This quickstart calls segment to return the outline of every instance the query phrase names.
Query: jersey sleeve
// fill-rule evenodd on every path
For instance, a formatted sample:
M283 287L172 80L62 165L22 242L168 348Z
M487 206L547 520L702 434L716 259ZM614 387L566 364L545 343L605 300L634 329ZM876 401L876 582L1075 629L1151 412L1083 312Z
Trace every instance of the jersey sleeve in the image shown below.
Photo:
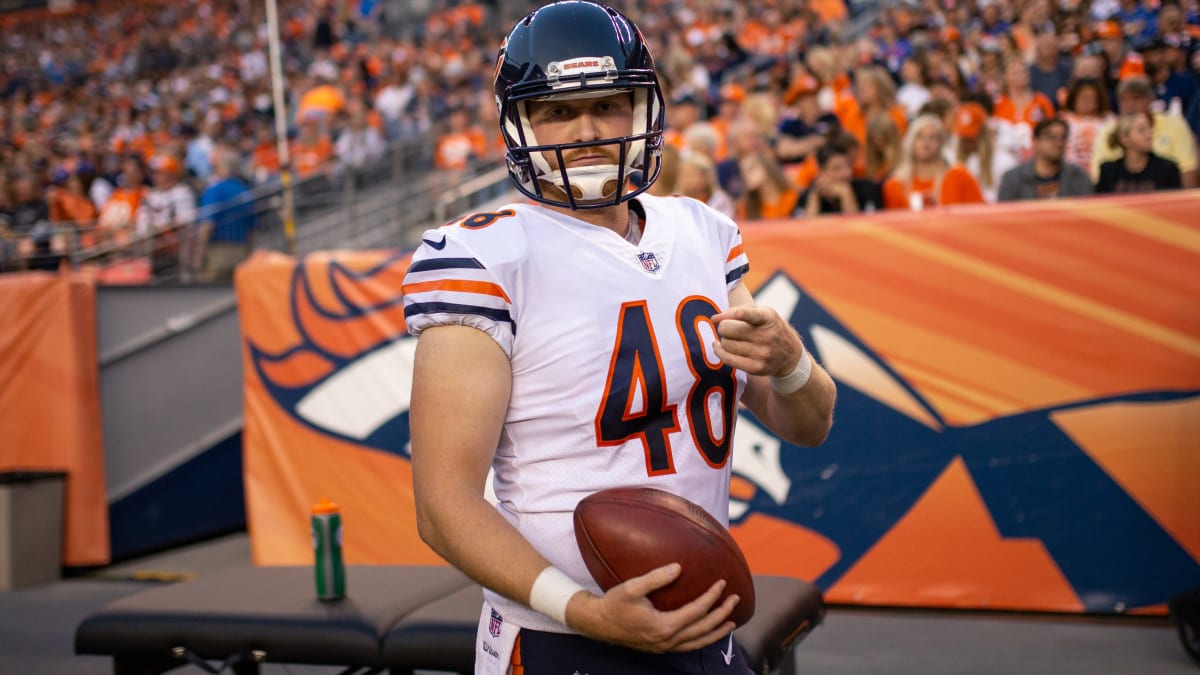
M726 256L725 261L725 277L727 290L731 291L739 285L750 269L749 260L745 252L740 231L736 224L726 216L715 211L711 211L717 217Z
M446 325L461 325L475 328L489 335L511 359L515 332L515 324L511 295L504 287L498 274L483 259L452 235L448 228L427 231L423 236L423 244L414 254L403 283L403 297L405 317L408 332L416 337L427 328Z

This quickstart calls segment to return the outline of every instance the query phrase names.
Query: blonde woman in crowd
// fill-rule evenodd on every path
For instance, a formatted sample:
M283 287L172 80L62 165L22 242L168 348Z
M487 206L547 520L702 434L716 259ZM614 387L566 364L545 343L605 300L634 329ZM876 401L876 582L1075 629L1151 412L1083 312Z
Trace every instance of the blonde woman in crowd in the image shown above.
M1103 163L1100 168L1100 176L1096 188L1097 194L1147 192L1170 189L1178 189L1182 187L1181 175L1178 167L1174 162L1154 154L1154 119L1148 111L1121 115L1108 139L1110 147L1123 149L1123 156L1119 159Z
M698 152L687 152L681 157L675 186L675 190L678 194L699 200L716 210L732 218L737 215L735 204L728 194L721 190L713 161L707 156Z
M768 152L754 152L742 158L739 163L739 168L744 184L745 192L739 203L738 218L742 220L785 218L791 216L799 197L799 192L792 184L773 155Z
M695 122L682 135L682 149L684 153L698 153L704 155L715 164L720 159L719 150L722 143L721 135L716 127L708 122Z
M855 75L854 96L845 95L840 99L834 112L838 117L843 129L853 134L861 143L865 143L867 124L873 115L882 114L891 116L899 131L903 133L907 124L907 117L903 107L896 100L896 86L890 75L880 66L869 66L856 70Z
M953 204L980 203L984 201L978 182L963 166L950 164L945 158L946 130L939 118L932 115L922 115L912 122L905 136L900 160L896 169L883 186L883 200L885 209L907 209L917 211L936 206Z
M1018 164L1017 158L997 148L994 128L990 126L987 110L979 102L969 101L959 106L955 114L953 132L957 141L954 155L955 163L963 165L977 180L985 200L989 203L996 202L1000 181L1004 173Z
M1016 58L1006 62L1001 95L995 99L993 115L999 120L1008 124L1019 140L1015 140L1013 145L1018 145L1021 158L1026 160L1032 153L1032 129L1038 122L1055 116L1054 104L1044 95L1032 89L1029 68L1022 59Z
M657 196L669 196L677 193L677 178L679 169L681 152L674 145L664 144L662 149L660 173L657 179L647 191L651 194Z
M817 102L821 110L826 111L834 110L841 94L849 92L850 82L834 51L827 47L815 46L807 51L805 60L808 71L818 82Z
M763 92L757 92L747 96L742 107L742 117L751 120L762 135L767 138L774 137L779 124L780 111L780 103L773 95Z
M1069 130L1065 157L1066 161L1085 169L1091 166L1092 152L1098 138L1106 126L1111 124L1113 116L1102 80L1094 79L1079 79L1070 85L1061 117L1067 122Z
M902 148L902 138L898 128L889 115L876 115L869 120L863 154L865 162L864 176L867 180L882 183L899 162Z

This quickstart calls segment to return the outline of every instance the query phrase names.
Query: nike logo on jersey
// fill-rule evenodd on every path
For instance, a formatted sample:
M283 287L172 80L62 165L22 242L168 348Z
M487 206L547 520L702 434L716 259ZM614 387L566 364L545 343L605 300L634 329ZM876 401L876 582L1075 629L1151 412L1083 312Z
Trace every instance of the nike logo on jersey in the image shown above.
M422 239L423 243L427 245L436 250L440 250L444 249L447 243L446 237L444 237L438 242L434 242L427 239Z
M733 633L730 633L728 643L728 652L721 650L720 652L724 660L725 665L729 666L731 664L734 652L733 647Z

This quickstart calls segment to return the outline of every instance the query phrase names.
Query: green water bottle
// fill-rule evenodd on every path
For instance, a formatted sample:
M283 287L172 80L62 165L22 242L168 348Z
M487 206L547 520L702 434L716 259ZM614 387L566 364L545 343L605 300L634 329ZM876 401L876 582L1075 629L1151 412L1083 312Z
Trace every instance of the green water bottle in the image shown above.
M317 597L323 601L341 600L345 594L345 569L342 552L342 525L338 505L323 497L312 509L311 521L313 544L315 552L315 583Z

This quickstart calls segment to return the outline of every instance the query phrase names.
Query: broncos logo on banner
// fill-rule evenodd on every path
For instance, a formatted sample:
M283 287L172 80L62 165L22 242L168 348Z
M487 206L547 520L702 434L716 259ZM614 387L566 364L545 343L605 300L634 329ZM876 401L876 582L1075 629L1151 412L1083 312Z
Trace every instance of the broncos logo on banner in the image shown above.
M1153 406L1197 402L1197 391L1144 392L1022 412L967 426L950 425L922 395L820 303L784 273L777 273L755 292L757 302L774 307L794 325L816 357L839 383L838 422L823 447L794 449L768 432L744 411L735 436L731 522L735 527L758 514L818 533L836 548L836 559L814 581L830 589L904 517L952 462L963 462L1001 537L1039 540L1087 611L1110 612L1162 603L1179 589L1200 584L1200 564L1055 421L1077 411L1124 405ZM408 257L396 253L360 271L336 262L296 265L290 283L290 309L301 343L274 354L249 344L255 370L276 403L298 421L325 434L402 457L409 456L408 412L415 339L405 335L400 288Z

